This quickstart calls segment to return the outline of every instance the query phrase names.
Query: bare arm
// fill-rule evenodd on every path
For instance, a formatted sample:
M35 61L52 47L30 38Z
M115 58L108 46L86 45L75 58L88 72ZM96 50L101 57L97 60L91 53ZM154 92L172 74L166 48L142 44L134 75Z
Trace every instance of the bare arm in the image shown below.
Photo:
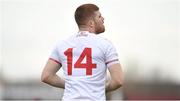
M57 63L52 60L48 60L47 64L45 66L41 76L41 81L55 87L61 88L65 88L65 81L56 74L56 72L60 69L61 65Z
M110 84L109 82L106 86L106 92L112 91L117 89L122 86L123 82L123 76L122 72L123 74L121 66L118 62L117 64L115 64L113 65L108 68L111 76Z

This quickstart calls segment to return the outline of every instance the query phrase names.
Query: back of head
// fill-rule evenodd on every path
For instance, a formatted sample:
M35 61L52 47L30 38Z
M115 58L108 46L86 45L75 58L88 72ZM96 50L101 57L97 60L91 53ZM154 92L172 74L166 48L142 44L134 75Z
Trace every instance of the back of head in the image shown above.
M76 24L77 22L78 26L83 25L85 25L89 19L91 19L94 14L94 12L99 10L99 7L95 6L97 5L91 4L84 4L80 6L76 9L75 14L75 16Z

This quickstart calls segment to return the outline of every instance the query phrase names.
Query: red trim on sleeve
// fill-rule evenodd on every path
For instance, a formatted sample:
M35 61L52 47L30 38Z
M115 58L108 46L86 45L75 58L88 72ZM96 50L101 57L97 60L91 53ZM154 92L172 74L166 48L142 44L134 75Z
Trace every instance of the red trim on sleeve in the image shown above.
M119 60L117 59L116 59L106 62L106 65L112 62L117 61Z
M52 58L49 58L49 60L51 60L61 65L62 65L61 62L58 61Z

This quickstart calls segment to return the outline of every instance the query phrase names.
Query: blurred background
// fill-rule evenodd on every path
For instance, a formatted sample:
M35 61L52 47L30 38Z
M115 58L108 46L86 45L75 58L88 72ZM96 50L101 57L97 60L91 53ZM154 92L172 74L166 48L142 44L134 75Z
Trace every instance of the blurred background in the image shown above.
M56 100L61 99L63 93L62 89L55 88L41 82L40 78L42 70L50 54L52 49L57 42L66 38L78 31L74 18L75 9L80 5L86 3L93 3L99 6L101 14L105 19L105 23L106 32L100 35L110 40L114 44L117 49L125 77L125 83L123 87L107 94L107 99L112 100L155 100L180 100L180 0L1 0L0 3L0 99L3 100ZM63 75L60 70L57 75Z

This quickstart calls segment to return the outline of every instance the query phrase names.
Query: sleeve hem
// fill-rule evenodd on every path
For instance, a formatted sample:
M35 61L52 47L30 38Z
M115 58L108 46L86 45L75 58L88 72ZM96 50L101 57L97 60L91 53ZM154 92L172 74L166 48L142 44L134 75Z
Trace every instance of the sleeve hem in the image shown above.
M112 59L114 60L107 61L106 64L107 65L110 63L117 61L119 61L119 59Z
M49 58L49 60L51 60L61 65L62 65L61 62L58 61L52 58Z
M109 69L110 66L114 64L119 63L119 60L117 59L116 59L106 62L106 65Z

